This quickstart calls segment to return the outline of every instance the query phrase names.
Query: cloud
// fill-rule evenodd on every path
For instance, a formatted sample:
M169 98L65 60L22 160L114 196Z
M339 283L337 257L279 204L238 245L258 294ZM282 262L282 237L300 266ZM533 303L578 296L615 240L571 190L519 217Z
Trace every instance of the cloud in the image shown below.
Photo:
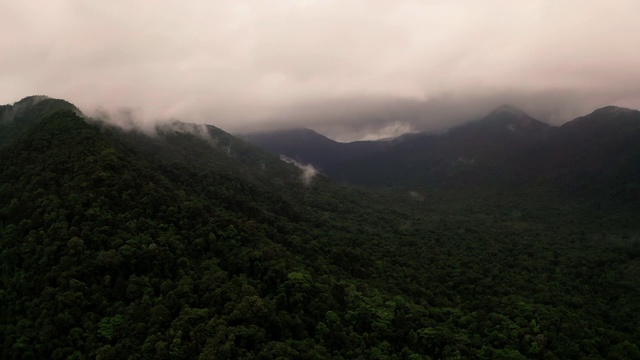
M339 0L230 0L181 2L166 0L90 2L80 0L20 1L1 0L0 29L4 35L0 40L0 82L0 103L11 103L29 94L44 94L69 100L89 114L100 108L113 112L127 107L142 115L135 118L148 124L162 118L213 124L231 132L282 126L307 126L347 138L363 138L385 133L385 129L439 130L478 115L504 103L512 103L545 120L559 123L607 104L640 108L640 50L633 35L640 33L640 23L636 19L640 3L634 0L621 0L613 4L595 0L579 1L534 0L525 2L502 0L475 1Z
M425 199L424 195L421 194L415 191L409 191L409 196L413 199L419 201L424 201Z
M280 155L280 159L285 162L292 164L302 170L301 179L304 184L308 186L311 182L314 177L319 173L317 169L311 164L304 164L283 155Z

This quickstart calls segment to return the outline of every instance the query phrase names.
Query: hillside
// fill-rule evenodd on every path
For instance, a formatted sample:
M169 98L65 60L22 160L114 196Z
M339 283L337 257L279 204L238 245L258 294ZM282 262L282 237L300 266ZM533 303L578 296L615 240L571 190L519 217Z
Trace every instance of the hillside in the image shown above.
M0 319L1 358L69 358L266 359L285 358L308 359L434 359L479 358L525 359L640 358L640 312L638 224L616 214L604 216L582 203L564 202L551 193L547 196L512 197L501 193L431 189L409 194L390 191L373 192L342 186L321 175L304 185L300 170L214 127L175 123L158 128L155 136L120 130L65 110L40 116L29 107L25 113L33 122L8 126L14 135L0 150L0 261L1 266Z
M379 153L388 148L389 143L385 141L361 141L346 143L337 142L308 129L294 129L271 132L248 134L242 136L241 138L259 147L268 152L278 156L283 155L302 163L310 163L322 171L330 169L338 164L364 158Z
M286 148L275 149L265 145L267 134L262 134L262 140L253 143L272 153L279 152L304 162L330 164L323 167L323 172L333 179L350 184L377 188L396 187L425 190L430 187L499 186L510 192L522 188L543 186L600 202L635 204L640 199L638 192L640 181L640 112L616 107L606 107L557 127L540 122L513 106L504 105L479 120L452 128L446 134L434 135L424 133L404 135L379 147L378 151L365 154L351 152L348 144L343 144L339 152L333 151L331 146L313 145L313 154L323 154L327 159L308 156L308 145L305 141ZM286 136L281 136L277 143L287 143Z
M22 99L11 105L4 105L0 106L0 148L18 137L30 127L43 118L58 111L67 110L80 114L80 110L70 103L64 100L49 98L45 96L30 96Z
M605 107L569 122L560 127L557 136L550 142L546 157L548 161L542 165L547 176L562 183L565 188L577 191L586 190L590 193L597 193L606 198L637 204L640 199L640 111L614 107Z

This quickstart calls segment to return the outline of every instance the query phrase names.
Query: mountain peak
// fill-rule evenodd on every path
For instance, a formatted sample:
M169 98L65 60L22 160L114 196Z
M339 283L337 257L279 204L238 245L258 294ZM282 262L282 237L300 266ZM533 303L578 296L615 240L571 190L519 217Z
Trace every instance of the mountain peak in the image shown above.
M33 111L36 109L41 113L38 115L49 114L59 110L70 110L81 115L81 111L73 104L65 100L53 98L43 95L33 95L25 97L11 105L6 106L7 113L4 120L7 121L6 117L10 117L12 119L26 112Z
M517 129L521 130L535 128L547 128L548 124L542 122L532 117L520 109L512 105L506 104L495 109L479 122L482 123L487 123L500 124L508 127L511 132Z
M616 106L605 106L594 111L587 115L579 117L564 124L562 128L574 131L588 131L594 134L602 135L602 132L612 132L625 133L634 131L640 128L640 111Z
M512 105L506 104L495 109L483 118L479 120L456 127L450 130L450 132L457 133L496 133L530 134L534 133L539 134L543 133L548 129L549 125L533 118L520 109Z
M595 110L590 114L593 115L617 115L630 114L636 112L637 112L637 110L621 107L610 105Z
M45 95L33 95L22 98L21 100L20 100L14 103L14 105L35 105L35 104L44 100L51 99L51 98Z
M508 114L522 116L528 116L524 111L510 104L504 104L490 112L488 116L497 115Z
M308 136L317 137L324 137L326 136L320 134L314 130L307 128L292 128L290 129L281 130L277 131L274 131L274 133L290 134L294 134L300 136L305 136L310 137Z
M289 129L283 129L264 132L251 133L243 135L240 137L246 140L262 142L263 140L272 141L277 140L277 142L308 142L306 141L329 143L335 143L335 141L311 129L305 128L291 128Z
M26 97L10 105L6 105L0 106L0 148L7 142L17 138L33 124L59 111L71 111L78 115L83 116L80 110L72 104L64 100L56 99L41 95Z

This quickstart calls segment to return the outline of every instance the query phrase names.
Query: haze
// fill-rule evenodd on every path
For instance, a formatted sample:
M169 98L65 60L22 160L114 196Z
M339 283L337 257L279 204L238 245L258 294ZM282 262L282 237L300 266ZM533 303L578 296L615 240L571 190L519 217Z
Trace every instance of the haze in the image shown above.
M474 1L322 0L292 1L84 1L80 0L20 1L0 0L0 104L11 103L27 95L44 94L73 102L86 113L134 114L135 120L146 123L175 118L189 122L210 123L234 133L288 127L309 127L341 140L378 138L416 130L438 131L480 115L508 102L542 120L558 124L608 104L640 109L640 47L638 43L640 2L632 0L603 1Z

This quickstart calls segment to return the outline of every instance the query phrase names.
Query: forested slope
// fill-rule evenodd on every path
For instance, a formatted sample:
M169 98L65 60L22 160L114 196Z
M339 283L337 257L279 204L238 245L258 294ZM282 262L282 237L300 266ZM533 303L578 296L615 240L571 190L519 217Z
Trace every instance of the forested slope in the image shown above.
M640 249L637 224L587 211L578 205L532 195L528 204L520 198L501 198L493 194L427 192L404 197L396 193L366 192L339 186L320 176L303 185L298 169L261 152L215 128L177 124L159 129L156 137L86 121L69 111L55 113L34 123L0 151L0 262L2 269L0 332L2 358L141 359L145 358L260 359L392 358L396 359L517 358L574 359L593 358L640 359L640 289Z

